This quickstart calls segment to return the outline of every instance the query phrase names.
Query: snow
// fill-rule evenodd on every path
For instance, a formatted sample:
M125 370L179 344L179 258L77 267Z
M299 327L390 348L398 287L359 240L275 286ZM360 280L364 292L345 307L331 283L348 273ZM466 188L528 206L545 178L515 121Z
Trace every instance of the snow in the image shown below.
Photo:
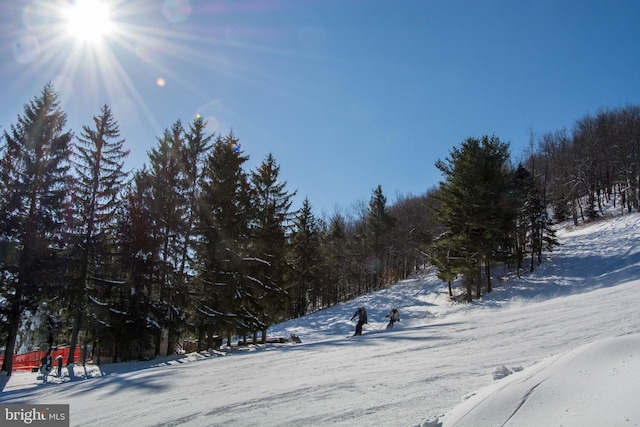
M376 293L270 328L269 337L298 335L303 343L266 344L160 358L156 360L74 368L78 380L50 375L47 385L36 374L14 373L9 379L0 377L0 403L70 404L71 426L300 426L304 425L441 426L640 426L640 314L640 214L628 214L578 227L565 226L557 233L562 245L532 274L505 277L502 282L494 281L494 292L471 304L452 304L448 299L446 286L431 274L407 280ZM356 323L349 320L358 306L366 306L370 320L360 337L350 337ZM387 312L396 305L402 317L392 330L385 330Z
M475 394L448 414L445 425L466 426L497 426L610 425L638 425L640 414L637 391L640 383L640 357L640 334L622 336L605 339L581 346L574 350L547 359L511 377L487 387Z

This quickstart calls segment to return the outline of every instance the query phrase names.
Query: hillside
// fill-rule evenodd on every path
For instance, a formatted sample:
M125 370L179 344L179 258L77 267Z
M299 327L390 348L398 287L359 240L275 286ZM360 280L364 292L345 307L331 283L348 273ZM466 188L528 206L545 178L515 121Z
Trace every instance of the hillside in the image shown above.
M577 228L565 227L558 232L561 245L533 274L496 283L495 292L472 304L450 304L445 286L431 275L402 282L377 293L273 327L269 335L286 336L292 332L302 338L302 344L268 345L163 358L148 362L105 365L87 372L85 380L69 382L67 377L42 385L35 374L14 374L3 386L0 403L62 403L71 404L71 426L100 426L333 425L432 426L471 425L640 425L640 412L633 401L640 390L640 320L637 313L640 302L640 213L611 218ZM370 321L361 337L348 338L355 325L349 320L357 306L367 306ZM384 331L385 315L392 306L400 308L401 322L391 331Z

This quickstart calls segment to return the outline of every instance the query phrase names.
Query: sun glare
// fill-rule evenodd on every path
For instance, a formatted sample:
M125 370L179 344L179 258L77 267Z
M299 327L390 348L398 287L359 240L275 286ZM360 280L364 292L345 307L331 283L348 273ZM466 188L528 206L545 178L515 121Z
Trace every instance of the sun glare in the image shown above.
M108 5L104 2L99 0L77 0L65 14L68 33L78 40L93 43L100 42L104 36L107 36L114 26L110 18L110 13Z

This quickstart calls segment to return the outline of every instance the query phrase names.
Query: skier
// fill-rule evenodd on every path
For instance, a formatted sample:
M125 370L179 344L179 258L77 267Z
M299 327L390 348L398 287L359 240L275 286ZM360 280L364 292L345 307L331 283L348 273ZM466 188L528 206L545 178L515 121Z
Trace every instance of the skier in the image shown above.
M58 355L56 358L57 368L57 376L60 377L62 376L63 358L62 355Z
M394 307L385 317L389 317L389 322L386 327L387 329L392 328L395 322L400 321L400 315L398 310Z
M47 382L48 377L50 370L51 372L52 364L52 359L49 351L47 353L41 360L41 366L40 370L42 375L43 383L46 384Z
M48 331L48 339L47 341L48 347L47 351L45 355L41 360L42 365L40 369L43 376L43 382L47 384L47 378L49 373L52 369L53 360L51 355L53 348L54 337L62 330L63 324L54 315L49 315L47 318L46 324Z
M351 322L357 315L358 317L358 322L356 325L355 331L354 335L361 335L362 333L362 328L364 324L367 324L367 316L366 309L363 307L359 307L354 314L351 319Z

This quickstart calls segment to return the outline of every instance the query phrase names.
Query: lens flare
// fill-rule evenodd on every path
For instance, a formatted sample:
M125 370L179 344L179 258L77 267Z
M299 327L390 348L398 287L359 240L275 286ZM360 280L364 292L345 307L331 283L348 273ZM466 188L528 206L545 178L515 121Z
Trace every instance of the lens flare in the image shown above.
M176 23L186 21L189 17L191 13L191 6L188 0L165 0L163 8L163 12L166 19L171 22Z
M33 61L38 58L41 52L41 49L37 39L33 36L29 35L25 35L16 41L13 47L13 55L19 63L28 63Z

